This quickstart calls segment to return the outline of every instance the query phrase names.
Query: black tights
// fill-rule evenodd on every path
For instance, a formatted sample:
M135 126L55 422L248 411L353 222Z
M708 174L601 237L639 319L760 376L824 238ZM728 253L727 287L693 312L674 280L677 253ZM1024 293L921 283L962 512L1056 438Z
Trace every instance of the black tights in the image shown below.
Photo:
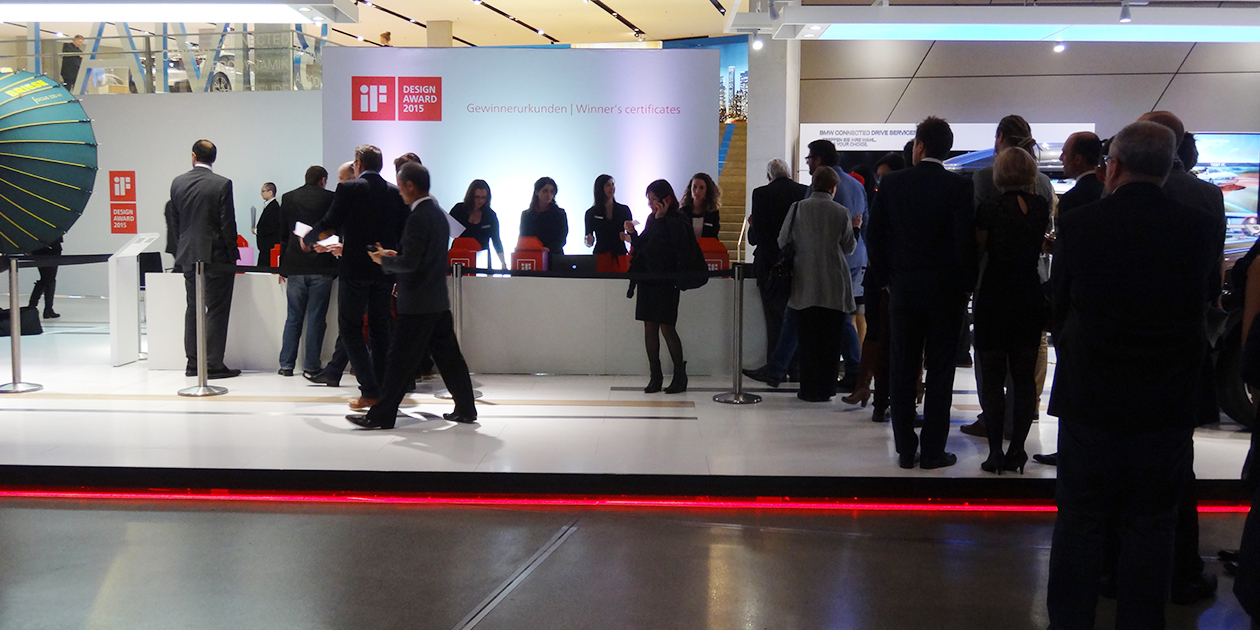
M650 362L660 362L660 336L664 336L667 348L675 367L681 366L684 360L681 341L676 331L675 325L644 321L645 345L647 356Z
M1038 350L1035 348L1010 352L981 351L982 388L980 399L986 422L987 435L991 453L1002 453L1002 448L1006 400L1005 386L1008 368L1012 377L1014 405L1013 414L1013 434L1008 452L1019 452L1024 450L1025 441L1030 431L1032 421L1037 412L1037 395L1035 389L1035 373Z

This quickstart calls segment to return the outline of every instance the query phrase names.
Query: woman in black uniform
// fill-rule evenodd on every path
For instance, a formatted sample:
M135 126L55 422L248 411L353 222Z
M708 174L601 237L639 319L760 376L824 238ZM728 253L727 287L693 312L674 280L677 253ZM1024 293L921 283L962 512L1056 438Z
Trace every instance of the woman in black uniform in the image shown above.
M522 213L519 233L520 237L537 237L552 256L563 255L568 233L567 213L555 203L555 199L558 189L555 181L549 177L542 177L535 182L534 191L529 208Z
M646 194L652 212L641 234L636 233L633 221L626 221L623 226L634 248L631 271L645 273L672 273L683 269L682 259L690 246L688 240L693 239L690 225L679 210L679 204L669 183L664 180L656 180L648 186ZM688 384L681 342L675 327L677 321L680 291L674 280L644 280L637 283L639 293L636 305L636 320L644 322L645 344L651 375L644 393L653 393L661 390L663 375L660 360L660 336L664 338L674 366L673 379L665 391L670 394L685 392Z
M721 199L721 189L707 173L696 173L690 181L681 201L681 212L692 227L696 238L717 238L720 230L719 210Z
M594 248L597 273L615 273L628 271L628 261L624 244L620 237L623 231L624 222L633 220L630 208L615 201L615 182L612 176L603 173L595 180L593 193L594 197L594 205L585 212L585 223L586 245Z
M480 179L471 181L463 201L455 205L450 211L450 215L466 228L463 236L477 239L481 250L489 250L489 245L492 241L503 269L508 269L504 254L504 249L500 236L500 225L496 214L490 207L491 193L488 183Z

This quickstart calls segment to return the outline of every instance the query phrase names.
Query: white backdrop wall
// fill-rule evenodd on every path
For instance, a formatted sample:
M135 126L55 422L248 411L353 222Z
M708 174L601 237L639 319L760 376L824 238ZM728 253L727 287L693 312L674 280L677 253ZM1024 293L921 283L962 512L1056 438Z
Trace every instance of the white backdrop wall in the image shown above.
M149 251L165 249L165 224L163 212L173 178L191 167L191 145L202 137L212 140L220 150L214 171L233 180L239 232L254 244L250 229L250 206L263 207L259 192L264 182L273 181L281 193L302 185L306 167L320 163L322 148L320 97L318 92L237 92L221 93L138 95L100 95L83 97L84 108L92 119L99 146L99 168L94 193L85 211L66 236L64 248L66 254L111 253L130 239L132 235L110 233L108 171L136 171L137 232L154 232L164 235ZM104 264L60 268L57 291L61 295L106 295L108 274ZM22 274L22 293L28 293L38 276L33 270ZM337 164L325 165L334 176Z
M641 221L649 214L643 194L649 182L663 177L673 184L679 196L692 173L717 171L717 91L712 89L719 56L714 50L596 50L337 48L326 51L324 59L324 160L330 163L351 159L355 146L367 143L381 147L387 164L402 153L416 152L433 173L433 193L447 210L461 200L472 179L485 179L492 189L492 205L499 217L505 247L509 253L515 246L520 214L529 204L536 178L549 175L558 183L557 203L567 211L570 228L566 254L590 253L583 243L583 212L592 205L592 185L598 174L609 173L617 180L617 200L627 204ZM352 86L352 77L441 77L441 121L351 120L362 94ZM546 108L527 112L474 112L469 109L490 106ZM614 109L583 114L583 105ZM656 108L646 113L635 109L644 106Z

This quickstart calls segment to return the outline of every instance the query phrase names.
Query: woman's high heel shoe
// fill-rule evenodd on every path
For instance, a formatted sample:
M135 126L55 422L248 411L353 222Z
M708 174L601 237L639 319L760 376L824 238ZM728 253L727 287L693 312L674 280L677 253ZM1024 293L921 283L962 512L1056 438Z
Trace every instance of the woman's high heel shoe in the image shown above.
M993 451L990 455L980 466L983 471L1000 475L1005 465L1006 460L1000 451Z
M872 390L867 386L858 385L851 394L841 398L841 401L847 404L859 404L862 409L866 407L868 401L872 394Z
M1021 450L1007 453L1002 468L1007 471L1017 471L1022 475L1024 472L1024 468L1028 458L1026 451Z

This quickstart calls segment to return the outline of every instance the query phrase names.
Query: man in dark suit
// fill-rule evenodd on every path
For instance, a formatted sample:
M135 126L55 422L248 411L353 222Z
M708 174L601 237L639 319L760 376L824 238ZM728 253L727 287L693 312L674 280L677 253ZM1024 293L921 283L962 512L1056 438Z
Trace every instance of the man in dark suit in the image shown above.
M423 356L429 349L455 402L455 412L443 415L449 422L474 423L477 416L471 379L455 335L446 282L449 225L443 211L429 194L430 178L428 170L417 162L406 162L397 173L400 192L411 209L397 251L381 247L370 253L371 259L396 281L397 301L397 316L383 388L383 398L365 414L346 416L353 424L370 429L390 429L394 427L398 408L414 378Z
M333 193L325 189L328 173L321 165L307 168L304 186L284 194L279 212L280 232L289 236L281 241L280 266L283 270L282 281L286 282L287 315L279 359L281 376L292 376L296 365L299 343L304 323L306 323L306 350L303 365L303 375L313 375L321 371L321 353L331 292L337 268L336 258L331 254L304 251L294 230L298 221L309 227L318 222L327 212L333 201Z
M977 275L977 249L974 226L973 186L970 179L945 170L943 163L953 145L953 133L946 121L930 116L918 125L913 147L914 168L888 173L882 180L871 215L868 239L870 273L888 283L891 336L890 367L890 408L900 468L913 468L921 445L920 467L928 470L953 465L957 457L945 451L962 314ZM920 364L926 369L926 392L921 443L914 431L916 393Z
M766 351L768 363L776 345L782 325L788 296L786 291L771 291L767 285L770 270L781 255L777 240L789 207L794 203L803 199L808 195L809 187L794 181L786 161L777 158L770 161L767 167L768 184L754 189L752 193L752 208L749 220L748 242L756 247L754 253L754 273L761 296L766 325L767 346Z
M176 268L184 272L187 298L184 342L187 360L186 376L197 376L196 334L195 265L199 261L209 264L232 264L239 258L232 181L212 172L212 166L217 156L217 147L205 139L196 141L192 149L193 169L173 179L166 211L168 240L167 251L174 254ZM207 271L204 278L205 288L204 304L206 312L207 364L209 378L227 378L239 375L241 370L228 368L223 364L235 275L230 272Z
M1173 563L1178 504L1190 478L1193 434L1200 396L1195 384L1207 355L1206 314L1222 246L1219 216L1175 201L1160 188L1171 169L1176 140L1169 128L1150 122L1138 122L1125 127L1111 142L1106 168L1107 198L1078 208L1059 222L1052 276L1058 361L1051 403L1060 417L1056 521L1051 554L1047 601L1052 629L1093 628L1099 576L1104 568L1103 535L1106 523L1113 523L1121 540L1117 572L1117 628L1162 628Z
M380 176L383 160L379 147L363 144L355 149L355 179L338 184L332 205L324 216L302 240L303 249L313 247L326 231L337 230L340 234L341 248L338 329L351 365L360 385L361 395L350 407L358 412L370 408L381 396L380 379L384 374L389 343L390 312L389 305L393 283L370 258L368 249L379 244L388 249L396 248L408 212L396 187ZM371 348L363 340L362 329L365 312L368 320L368 332Z
M1094 132L1083 131L1074 133L1065 141L1060 157L1064 173L1067 177L1077 179L1073 188L1059 196L1058 216L1062 217L1078 207L1098 200L1103 196L1104 186L1094 172L1101 156L1102 142Z
M270 267L273 248L286 240L287 233L284 229L281 214L280 204L276 197L277 189L274 183L268 182L263 184L260 194L266 203L255 228L256 241L258 249L257 266Z

